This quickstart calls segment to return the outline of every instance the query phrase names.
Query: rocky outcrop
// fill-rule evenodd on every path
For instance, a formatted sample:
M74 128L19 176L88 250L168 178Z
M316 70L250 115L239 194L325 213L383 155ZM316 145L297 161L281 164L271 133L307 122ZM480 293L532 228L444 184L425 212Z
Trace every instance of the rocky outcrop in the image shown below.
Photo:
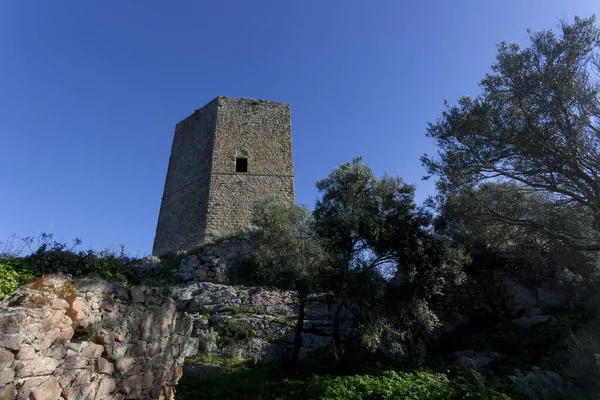
M55 275L41 278L20 289L0 307L0 399L146 399L174 399L174 387L181 376L184 357L197 352L198 339L191 338L192 318L177 311L175 302L166 295L164 289L146 288L127 288L120 284L113 284L99 279L72 281L63 276Z
M200 339L199 354L210 353L224 353L241 358L259 361L273 361L285 358L290 354L294 339L294 328L298 312L298 302L296 293L291 291L278 291L252 287L237 287L207 282L198 282L171 286L170 291L180 309L191 315L193 322L193 336ZM300 357L305 356L309 352L332 344L332 312L336 301L330 296L321 295L311 297L307 303L302 346ZM342 332L346 334L352 329L353 309L349 306L344 309L342 317Z
M449 359L462 368L476 370L480 371L487 374L491 373L491 366L495 363L503 360L506 358L503 354L491 351L484 351L465 350L456 352L449 355Z

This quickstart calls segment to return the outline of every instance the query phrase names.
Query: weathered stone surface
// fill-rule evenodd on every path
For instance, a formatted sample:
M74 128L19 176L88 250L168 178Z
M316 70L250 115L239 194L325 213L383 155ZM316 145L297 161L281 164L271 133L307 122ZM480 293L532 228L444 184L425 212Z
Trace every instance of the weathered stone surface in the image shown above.
M209 239L237 233L250 222L252 202L267 195L288 202L294 202L294 190L290 117L290 108L287 104L261 100L218 97L177 124L158 222L153 254L158 255L194 248ZM246 172L237 171L236 164L238 159L246 161Z
M27 345L22 345L17 353L16 358L16 359L20 360L31 359L35 357L35 349L29 345L25 344Z
M3 387L0 387L0 400L14 400L16 397L17 393L15 384L10 384Z
M42 384L32 391L32 395L33 399L38 400L54 400L59 399L61 393L61 389L56 379L51 378L42 383Z
M9 368L12 367L15 358L13 353L11 351L5 350L0 348L0 370L5 368Z
M453 360L455 364L466 369L481 370L480 371L489 369L492 363L500 361L506 357L503 354L495 352L466 350L462 351L456 352L449 356L450 360Z
M63 365L65 369L77 369L86 368L89 366L89 362L86 358L76 354L67 357Z
M22 334L0 334L0 347L3 347L7 349L14 350L18 350L25 339Z
M135 303L143 303L145 300L145 296L143 290L142 290L139 288L133 288L131 294L132 292L132 301Z
M116 379L112 378L101 378L96 394L99 397L110 395L111 393L115 392L117 383Z
M114 371L114 365L106 359L101 357L99 357L97 362L97 366L98 370L99 373L104 374L111 375Z
M0 314L0 335L15 334L20 333L21 330L25 322L26 316L22 309L17 309L13 310L9 309L3 309Z
M36 333L36 338L31 344L37 352L43 351L49 348L56 340L61 332L60 329L50 329L53 325L47 323L46 328L43 328Z
M58 360L64 359L66 355L66 350L63 345L58 345L50 348L42 352L41 355L51 357Z
M116 369L120 372L124 372L128 370L133 366L135 362L135 358L121 358L117 360L116 361Z
M170 290L179 308L191 312L194 319L193 335L199 339L199 351L206 351L210 343L211 331L218 331L220 326L229 319L231 324L240 324L244 327L255 332L257 337L248 340L236 342L230 349L233 356L260 361L275 361L290 352L294 339L294 326L298 310L296 293L289 291L275 291L256 288L247 288L235 289L230 286L206 282L195 282L170 286ZM333 331L331 310L335 305L335 301L325 296L313 296L308 301L305 318L305 328L315 333L305 333L300 356L304 357L309 352L331 344ZM343 334L349 333L353 324L352 315L345 306L341 325ZM174 341L178 346L178 351L185 356L193 354L195 344L188 342L184 346Z
M0 387L9 383L13 382L15 377L14 370L12 369L7 369L0 371Z
M21 288L13 296L19 301L7 302L18 306L0 309L0 318L9 325L1 328L10 333L0 334L0 371L1 396L8 398L47 399L136 399L159 398L161 393L174 393L164 385L175 385L181 375L182 353L196 353L198 338L190 338L191 318L176 311L175 303L165 296L163 289L138 287L135 297L121 284L110 284L99 279L81 280L74 285L64 277L53 275ZM62 293L68 293L69 301L60 301ZM137 299L144 298L145 302L132 302L133 296ZM150 344L140 340L146 334ZM69 318L65 313L65 302L68 308ZM155 391L160 392L158 397L151 395ZM139 384L129 387L129 383ZM115 365L121 368L118 372Z
M65 300L61 298L56 298L51 301L50 304L51 307L56 310L60 310L69 308L69 303Z
M18 364L16 368L17 373L16 374L18 378L53 374L56 369L60 363L60 362L50 357L45 357L41 356L33 359L25 360Z
M85 357L96 359L101 356L104 351L104 346L97 344L93 343L89 343L82 351L82 355Z

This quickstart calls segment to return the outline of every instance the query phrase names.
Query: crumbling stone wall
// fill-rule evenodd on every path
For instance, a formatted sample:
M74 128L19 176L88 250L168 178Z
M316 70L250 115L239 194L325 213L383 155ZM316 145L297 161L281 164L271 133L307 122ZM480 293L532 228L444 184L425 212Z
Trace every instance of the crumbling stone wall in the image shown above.
M193 322L189 316L177 312L175 302L164 294L162 289L148 288L127 288L120 284L112 284L100 279L78 281L74 284L63 276L55 275L41 278L22 288L2 304L0 311L0 399L148 399L174 399L174 387L181 376L184 357L197 352L198 340L190 337Z
M446 313L459 313L468 317L473 322L479 320L483 323L505 322L507 319L507 309L502 294L502 282L494 280L492 276L479 275L477 276L469 276L465 282L460 285L448 288L443 295L436 297L432 302L432 309L439 315Z
M259 199L269 197L294 202L294 179L289 104L244 98L236 99L219 96L178 124L176 129L161 207L153 251L154 256L196 247L205 241L238 233L250 222L252 205ZM236 172L236 161L239 157L247 160L247 172Z
M547 321L551 317L546 313L554 307L562 305L568 302L570 298L569 294L578 292L563 272L559 269L547 267L543 268L528 269L526 264L507 263L503 267L495 270L483 271L470 276L460 285L449 288L441 295L432 300L431 305L433 309L442 321L444 325L439 333L452 331L455 327L471 325L491 326L497 323L514 323L525 327L529 327Z
M231 268L234 263L249 260L252 256L252 248L248 241L240 240L225 240L220 243L204 247L201 252L183 257L179 265L170 271L173 277L180 282L198 282L203 281L221 283L228 283L231 275Z

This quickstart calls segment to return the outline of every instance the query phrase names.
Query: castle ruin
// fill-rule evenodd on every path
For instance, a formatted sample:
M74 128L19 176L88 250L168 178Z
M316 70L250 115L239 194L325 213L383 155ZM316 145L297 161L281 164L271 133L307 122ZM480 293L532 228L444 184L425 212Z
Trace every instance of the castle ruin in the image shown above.
M168 169L159 216L153 250L154 256L182 250L187 250L213 239L237 233L250 223L252 207L257 200L268 197L294 202L294 178L289 104L245 98L231 98L219 96L176 125Z

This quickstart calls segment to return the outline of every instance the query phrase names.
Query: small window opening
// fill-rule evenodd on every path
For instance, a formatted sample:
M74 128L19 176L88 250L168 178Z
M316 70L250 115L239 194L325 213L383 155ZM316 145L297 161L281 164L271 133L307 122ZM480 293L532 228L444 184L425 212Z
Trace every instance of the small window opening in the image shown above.
M239 173L247 173L248 171L248 159L246 158L236 158L236 172Z

